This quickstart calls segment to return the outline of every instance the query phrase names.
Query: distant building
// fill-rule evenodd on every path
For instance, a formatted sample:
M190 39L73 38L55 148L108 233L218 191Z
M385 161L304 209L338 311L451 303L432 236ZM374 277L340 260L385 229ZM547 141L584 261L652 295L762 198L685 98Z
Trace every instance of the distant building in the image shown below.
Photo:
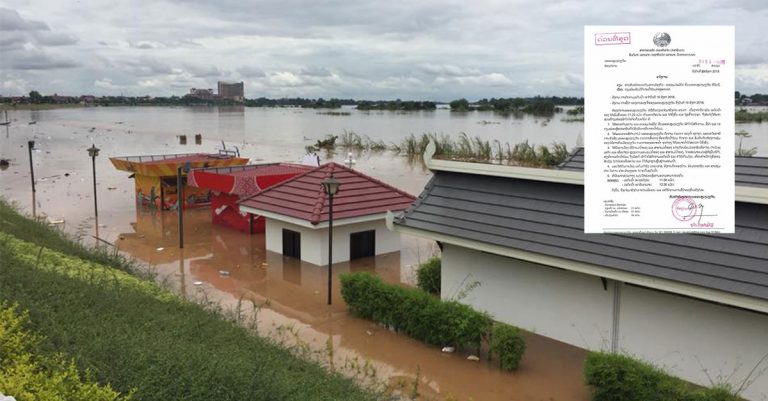
M62 96L55 93L51 97L53 103L73 103L75 100L75 98L71 96Z
M215 93L214 95L213 89L203 89L191 88L189 94L190 97L193 97L198 99L209 100L215 98Z
M234 100L240 102L244 100L244 84L242 81L237 83L231 83L220 81L218 81L218 94L219 98L223 99L227 99Z
M91 95L82 95L80 98L80 103L85 104L90 104L95 102L96 98L95 96Z

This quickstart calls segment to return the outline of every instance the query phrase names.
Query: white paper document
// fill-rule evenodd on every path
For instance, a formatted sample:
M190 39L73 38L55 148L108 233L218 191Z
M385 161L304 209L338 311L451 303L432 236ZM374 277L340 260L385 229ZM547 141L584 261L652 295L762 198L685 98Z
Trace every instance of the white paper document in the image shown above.
M735 200L734 165L734 61L734 28L730 26L585 26L585 175L585 233L733 233Z

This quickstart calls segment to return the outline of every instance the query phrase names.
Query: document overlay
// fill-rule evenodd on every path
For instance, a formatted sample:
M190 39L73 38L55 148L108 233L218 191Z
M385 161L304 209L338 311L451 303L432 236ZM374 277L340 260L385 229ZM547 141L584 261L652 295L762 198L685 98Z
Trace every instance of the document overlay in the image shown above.
M585 154L584 193L585 233L733 233L735 200L734 165L734 125L735 35L733 26L585 26L585 60Z

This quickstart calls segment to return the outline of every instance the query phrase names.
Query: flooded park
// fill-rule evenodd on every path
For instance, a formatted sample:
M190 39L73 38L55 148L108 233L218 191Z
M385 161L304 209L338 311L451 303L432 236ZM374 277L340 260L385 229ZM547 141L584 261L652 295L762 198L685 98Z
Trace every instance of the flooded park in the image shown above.
M527 332L527 350L520 368L513 373L503 372L494 362L472 360L473 349L447 353L350 314L343 301L337 276L346 272L371 271L388 283L415 284L415 267L441 251L435 242L402 235L400 251L333 264L332 306L326 305L327 268L266 250L264 233L247 234L211 223L211 210L207 207L184 210L184 247L180 249L177 211L137 208L133 182L127 173L113 168L109 157L177 153L211 153L223 149L235 149L252 163L299 162L307 146L330 134L352 131L386 143L398 143L411 134L434 133L455 136L461 133L512 144L527 140L533 144L564 143L571 150L584 136L582 121L567 121L563 112L546 119L531 116L515 117L490 113L452 113L447 110L405 113L349 111L349 115L333 116L306 109L256 109L237 107L204 107L182 108L136 107L132 108L93 108L9 112L12 125L0 128L0 157L11 162L0 173L1 194L28 214L32 209L28 141L36 141L31 155L36 184L36 214L86 242L114 248L156 273L158 279L185 297L248 315L243 320L256 332L351 377L391 386L418 381L420 395L441 399L478 400L587 400L591 397L583 382L584 350ZM386 151L377 152L353 150L354 169L418 197L432 175L421 163ZM752 123L736 126L752 134L742 145L757 148L758 155L768 155L768 124ZM87 150L93 144L101 150L95 161L99 218L95 226L91 159ZM340 148L318 152L322 162L333 161L342 164L349 158L347 150ZM190 137L201 134L201 143L180 142L179 135Z

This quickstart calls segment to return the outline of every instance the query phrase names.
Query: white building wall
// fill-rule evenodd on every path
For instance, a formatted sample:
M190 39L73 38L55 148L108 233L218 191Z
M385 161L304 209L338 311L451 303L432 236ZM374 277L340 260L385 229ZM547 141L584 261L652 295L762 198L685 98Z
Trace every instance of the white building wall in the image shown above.
M599 278L445 244L442 257L442 298L452 298L476 280L480 284L460 301L492 314L494 318L560 341L591 350L611 350L614 283L609 280L607 292ZM742 310L624 284L621 289L619 321L619 350L653 363L686 380L702 385L711 385L710 379L719 383L728 377L737 388L756 364L768 351L768 316ZM751 400L768 401L768 361L764 361L753 384L741 395Z
M622 290L619 345L622 351L632 354L663 367L671 373L690 381L704 385L710 385L710 378L715 382L722 382L730 376L730 383L739 386L746 378L752 369L768 352L768 316L743 310L628 285L624 285ZM764 361L756 373L756 380L743 394L748 400L768 400L768 361Z
M273 252L282 253L282 230L287 229L301 233L301 256L302 260L318 265L326 265L328 260L328 228L317 229L309 228L267 218L265 227L266 249ZM384 220L380 220L342 225L334 225L333 230L334 237L333 244L333 262L338 263L348 261L350 256L350 234L358 232L372 230L376 230L376 245L375 254L378 255L401 250L400 233L388 230Z
M324 253L322 244L327 244L322 237L324 233L327 237L327 233L323 230L312 229L268 218L265 220L265 245L267 250L282 254L282 230L287 229L301 233L301 259L310 263L318 265L323 265L322 261L327 259L327 256L323 258Z
M612 286L605 290L600 279L566 271L493 255L445 244L442 255L442 283L441 294L443 298L454 298L461 290L474 281L480 282L480 286L471 291L461 301L488 312L497 320L503 321L542 335L580 347L594 349L608 348L610 344L612 315Z

